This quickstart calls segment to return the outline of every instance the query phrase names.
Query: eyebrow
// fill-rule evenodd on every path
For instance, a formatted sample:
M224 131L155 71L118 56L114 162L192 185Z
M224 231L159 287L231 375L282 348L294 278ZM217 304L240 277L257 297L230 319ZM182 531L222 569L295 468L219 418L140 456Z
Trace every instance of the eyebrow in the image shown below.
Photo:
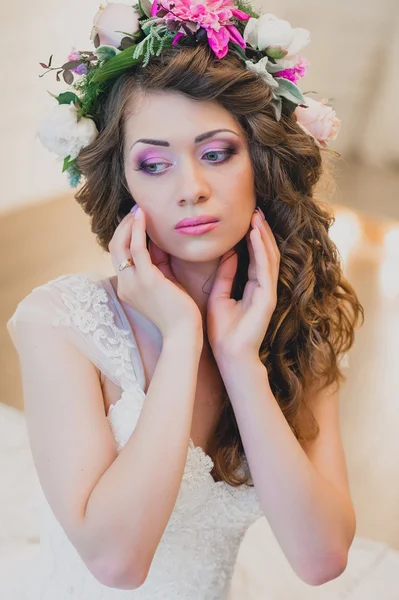
M239 137L239 134L229 129L216 129L218 130L213 130L199 135L195 138L194 143L199 143L214 136L215 135L222 132L229 132ZM135 144L140 143L148 144L166 147L170 147L170 143L164 140L159 140L146 138L142 138L133 143L130 149L131 150Z

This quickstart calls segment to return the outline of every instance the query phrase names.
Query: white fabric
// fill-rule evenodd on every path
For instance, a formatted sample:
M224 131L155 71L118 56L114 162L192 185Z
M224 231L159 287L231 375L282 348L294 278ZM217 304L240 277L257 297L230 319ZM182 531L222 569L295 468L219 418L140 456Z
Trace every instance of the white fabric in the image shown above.
M64 532L42 493L40 550L33 561L29 561L22 566L23 577L14 580L8 593L11 600L112 600L116 598L175 600L219 600L226 598L240 544L248 527L263 515L254 487L245 486L235 488L214 480L210 473L213 466L212 460L190 440L185 470L176 504L153 560L149 574L144 584L136 590L122 591L101 585L88 570ZM136 425L145 396L144 390L145 382L143 364L130 326L109 280L99 279L90 274L81 273L63 276L35 289L21 301L7 326L17 351L23 343L24 323L33 321L42 323L44 333L49 327L76 344L94 364L123 390L119 401L110 408L107 418L115 437L118 451L122 451Z

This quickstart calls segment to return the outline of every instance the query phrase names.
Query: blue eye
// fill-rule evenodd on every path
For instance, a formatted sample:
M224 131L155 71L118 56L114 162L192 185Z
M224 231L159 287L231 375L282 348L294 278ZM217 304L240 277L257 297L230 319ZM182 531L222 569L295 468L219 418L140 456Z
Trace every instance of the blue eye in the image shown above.
M211 163L220 164L227 162L231 156L237 154L237 150L234 148L228 148L223 150L211 150L205 153L202 157L208 157L208 161ZM170 163L162 162L158 162L148 163L142 162L139 166L133 170L138 171L142 171L147 174L155 176L160 175L166 171L168 166L170 166ZM166 164L166 168L160 170L158 167ZM218 161L218 156L223 155L225 157Z
M167 165L170 163L158 162L156 163L141 163L137 169L134 170L138 171L142 171L151 175L158 175L164 172L164 170L157 170L158 165Z
M235 148L229 148L229 149L221 150L211 150L205 153L203 156L208 156L209 158L210 156L209 161L215 163L223 163L227 161L231 156L237 153ZM222 160L217 160L217 155L223 155L226 157Z

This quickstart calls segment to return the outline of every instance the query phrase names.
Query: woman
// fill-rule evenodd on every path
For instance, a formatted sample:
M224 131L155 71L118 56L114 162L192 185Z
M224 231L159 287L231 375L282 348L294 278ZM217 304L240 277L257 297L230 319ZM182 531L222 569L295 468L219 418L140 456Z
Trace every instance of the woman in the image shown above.
M89 216L101 248L110 252L116 275L106 279L83 273L66 275L33 290L19 305L8 326L20 356L26 414L33 457L45 498L40 558L28 577L29 598L52 599L135 598L226 599L239 546L248 526L265 515L291 567L308 585L320 585L342 574L356 529L338 423L338 388L343 379L339 359L353 344L355 327L362 310L354 291L343 275L336 248L327 233L334 218L312 196L322 173L322 151L327 139L311 134L312 125L299 115L310 107L295 85L306 65L297 52L308 40L306 30L292 30L284 44L276 42L276 23L287 34L287 26L269 17L267 23L227 2L210 6L164 1L151 7L109 5L96 16L92 36L97 52L76 54L61 69L70 84L73 70L84 77L75 83L76 94L58 96L59 108L72 119L69 131L62 136L64 165L73 184L86 177L75 197ZM40 139L54 151L54 129L42 126Z

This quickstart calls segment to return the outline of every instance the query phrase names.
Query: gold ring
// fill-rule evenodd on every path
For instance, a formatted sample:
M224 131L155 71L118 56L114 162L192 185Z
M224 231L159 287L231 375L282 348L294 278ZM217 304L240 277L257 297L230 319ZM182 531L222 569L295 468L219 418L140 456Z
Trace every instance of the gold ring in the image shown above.
M121 271L125 268L129 266L133 266L134 264L134 262L132 258L131 257L124 260L124 261L120 263L118 267L119 271Z

